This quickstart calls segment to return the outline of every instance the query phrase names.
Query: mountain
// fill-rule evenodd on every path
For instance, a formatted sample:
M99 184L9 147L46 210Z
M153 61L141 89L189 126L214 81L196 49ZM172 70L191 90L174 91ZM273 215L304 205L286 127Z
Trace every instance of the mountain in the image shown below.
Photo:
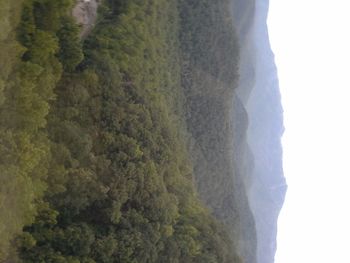
M236 93L233 95L233 109L232 113L233 127L233 170L235 181L233 189L235 204L240 221L240 225L239 227L240 231L238 237L239 243L238 250L247 263L253 263L257 262L257 257L256 253L257 249L257 232L254 215L252 212L249 202L249 181L254 169L254 159L253 154L247 142L248 115L244 105Z
M276 71L266 29L267 2L236 0L154 0L150 1L130 0L0 0L0 235L0 262L163 263L267 263L274 256L276 219L284 197L285 183L282 174L280 137L283 131L282 116Z
M4 262L161 263L241 263L242 259L237 250L237 238L243 231L239 209L249 212L247 196L241 182L235 178L232 158L233 140L232 96L238 77L238 45L229 11L229 0L212 1L172 0L141 1L137 0L76 1L28 0L19 1L0 0L0 13L4 15L0 22L0 62L0 154L0 227L0 262Z
M257 238L257 263L273 263L276 247L277 221L280 210L283 204L287 186L283 174L281 137L284 131L283 122L283 113L276 67L272 50L271 50L266 22L268 13L269 2L265 0L246 1L238 0L232 0L232 13L240 44L240 80L236 92L238 101L242 102L245 112L241 117L250 119L246 131L247 144L244 150L236 148L237 154L245 156L246 152L251 152L252 156L247 157L246 161L238 163L239 166L247 166L247 161L252 168L247 170L244 176L250 207L254 216ZM242 125L239 129L245 129ZM247 262L255 262L248 259Z

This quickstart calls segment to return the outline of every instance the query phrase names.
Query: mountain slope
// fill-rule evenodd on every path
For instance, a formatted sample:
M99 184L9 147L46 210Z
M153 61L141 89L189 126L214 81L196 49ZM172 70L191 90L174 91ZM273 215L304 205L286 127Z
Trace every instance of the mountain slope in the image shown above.
M229 126L232 86L237 76L237 46L225 1L213 6L210 0L199 8L215 20L212 34L205 34L208 27L190 19L186 12L199 10L191 1L121 1L107 0L101 3L96 26L85 39L81 41L79 29L70 14L74 1L23 0L22 15L11 29L11 41L19 48L14 58L16 62L6 73L1 69L4 90L0 107L1 119L1 189L1 215L8 215L9 220L0 216L1 226L16 222L15 228L0 229L6 238L0 260L31 262L131 262L187 262L191 263L212 262L237 263L241 260L232 241L233 236L222 223L239 221L228 217L233 209L230 157L229 153L232 135L224 129L215 150L224 152L215 157L208 150L215 137L214 125ZM208 199L200 190L198 195L194 185L211 183L198 179L199 164L190 159L193 140L205 150L198 153L207 158L203 167L219 168L224 164L216 179L220 183L215 187L225 186L225 196L219 195L220 199L210 194ZM207 135L203 136L193 127L195 123L212 128L203 130ZM8 250L10 240L17 248L19 258ZM239 231L236 224L230 231ZM227 206L228 215L222 216ZM233 55L229 60L225 54ZM5 37L0 44L6 44Z
M283 175L281 137L283 133L283 113L278 83L277 72L272 51L270 46L266 22L269 2L265 0L248 1L232 0L232 12L237 29L241 48L240 73L240 82L237 91L238 97L243 103L249 119L249 124L246 130L247 136L246 140L249 148L239 152L241 155L245 151L252 152L253 160L249 161L252 168L244 175L249 199L249 203L256 223L257 243L257 263L273 263L276 249L277 219L284 200L286 189L286 183Z

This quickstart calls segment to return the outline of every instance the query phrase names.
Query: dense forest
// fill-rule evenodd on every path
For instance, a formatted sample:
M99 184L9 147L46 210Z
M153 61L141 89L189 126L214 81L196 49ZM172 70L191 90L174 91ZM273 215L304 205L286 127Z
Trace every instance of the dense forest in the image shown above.
M215 202L226 203L211 197L212 191L217 191L227 173L229 153L226 136L214 136L214 127L224 127L233 88L237 79L238 48L228 11L228 1L158 0L105 0L100 3L96 25L90 34L82 39L79 36L80 29L71 15L75 0L0 0L0 244L0 262L85 263L99 262L138 263L144 262L195 263L242 263L231 235L227 218L218 216ZM208 179L205 188L199 184L211 175L216 177L217 185L207 185L214 179ZM203 157L206 163L199 168ZM229 191L230 184L223 190Z

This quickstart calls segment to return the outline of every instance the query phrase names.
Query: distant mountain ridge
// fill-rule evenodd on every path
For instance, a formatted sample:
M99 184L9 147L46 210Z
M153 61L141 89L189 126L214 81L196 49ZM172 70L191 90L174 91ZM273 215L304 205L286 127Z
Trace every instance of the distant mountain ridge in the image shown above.
M283 114L276 66L274 60L274 55L271 49L266 22L268 13L269 4L268 0L245 1L241 0L232 0L232 13L240 44L240 67L239 71L240 77L238 88L235 92L237 96L236 101L241 101L246 111L240 118L249 118L246 130L247 148L236 148L236 155L242 155L245 161L235 162L240 167L250 165L251 169L245 169L244 180L248 195L249 203L254 216L257 238L257 244L256 263L273 263L276 249L277 219L284 200L287 187L283 174L281 137L284 131L283 122ZM246 258L247 263L255 262L251 259ZM247 157L246 152L251 152L253 156ZM239 129L246 129L242 125Z

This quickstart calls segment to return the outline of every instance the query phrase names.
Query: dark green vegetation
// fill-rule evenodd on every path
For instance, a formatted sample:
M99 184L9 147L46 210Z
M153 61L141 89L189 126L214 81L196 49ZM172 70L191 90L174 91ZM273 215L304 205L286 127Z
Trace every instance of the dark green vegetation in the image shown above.
M182 69L182 85L184 89L186 101L186 117L188 128L195 140L196 146L201 153L195 154L198 159L202 155L210 167L204 167L202 161L194 161L202 171L195 172L202 178L196 181L206 184L211 184L213 179L220 183L220 178L227 178L226 173L232 173L228 166L233 155L228 151L232 148L232 136L226 136L231 130L230 111L232 107L233 88L236 84L237 78L238 46L233 33L232 23L228 9L228 1L201 1L200 5L193 1L184 1L181 10L181 21L183 30L180 32L184 61ZM208 204L210 201L210 196L202 196ZM203 188L210 189L209 185ZM211 185L212 189L218 186ZM203 178L207 176L212 178Z
M187 127L192 136L192 145L191 154L194 167L194 172L196 184L201 199L212 210L213 214L228 226L230 235L235 242L234 246L238 249L238 241L241 235L240 230L242 228L240 202L245 203L243 186L239 184L233 163L234 156L233 151L234 138L233 125L233 87L237 86L237 68L239 53L236 39L234 33L232 20L229 10L229 1L183 1L180 11L181 17L181 28L180 37L184 60L182 70L182 85L184 89Z
M210 134L214 130L205 126L204 117L212 107L205 107L214 102L215 110L228 113L219 107L228 107L228 98L223 103L220 99L230 95L232 84L235 80L236 61L229 58L238 56L231 27L223 29L228 23L224 0L214 5L209 1L200 2L167 0L142 1L138 0L105 0L101 6L96 28L82 44L78 37L79 29L69 15L73 3L69 0L32 0L14 1L0 0L1 23L0 48L0 134L0 235L0 262L7 257L14 262L118 262L122 263L151 262L187 262L234 263L240 261L223 226L216 221L198 199L193 184L193 167L186 144L191 135L209 150L208 141L198 133L200 129ZM198 17L195 10L208 12ZM12 248L17 248L18 258L10 248L10 241ZM212 15L215 20L204 21ZM196 175L201 171L195 166ZM228 142L222 141L218 148Z

